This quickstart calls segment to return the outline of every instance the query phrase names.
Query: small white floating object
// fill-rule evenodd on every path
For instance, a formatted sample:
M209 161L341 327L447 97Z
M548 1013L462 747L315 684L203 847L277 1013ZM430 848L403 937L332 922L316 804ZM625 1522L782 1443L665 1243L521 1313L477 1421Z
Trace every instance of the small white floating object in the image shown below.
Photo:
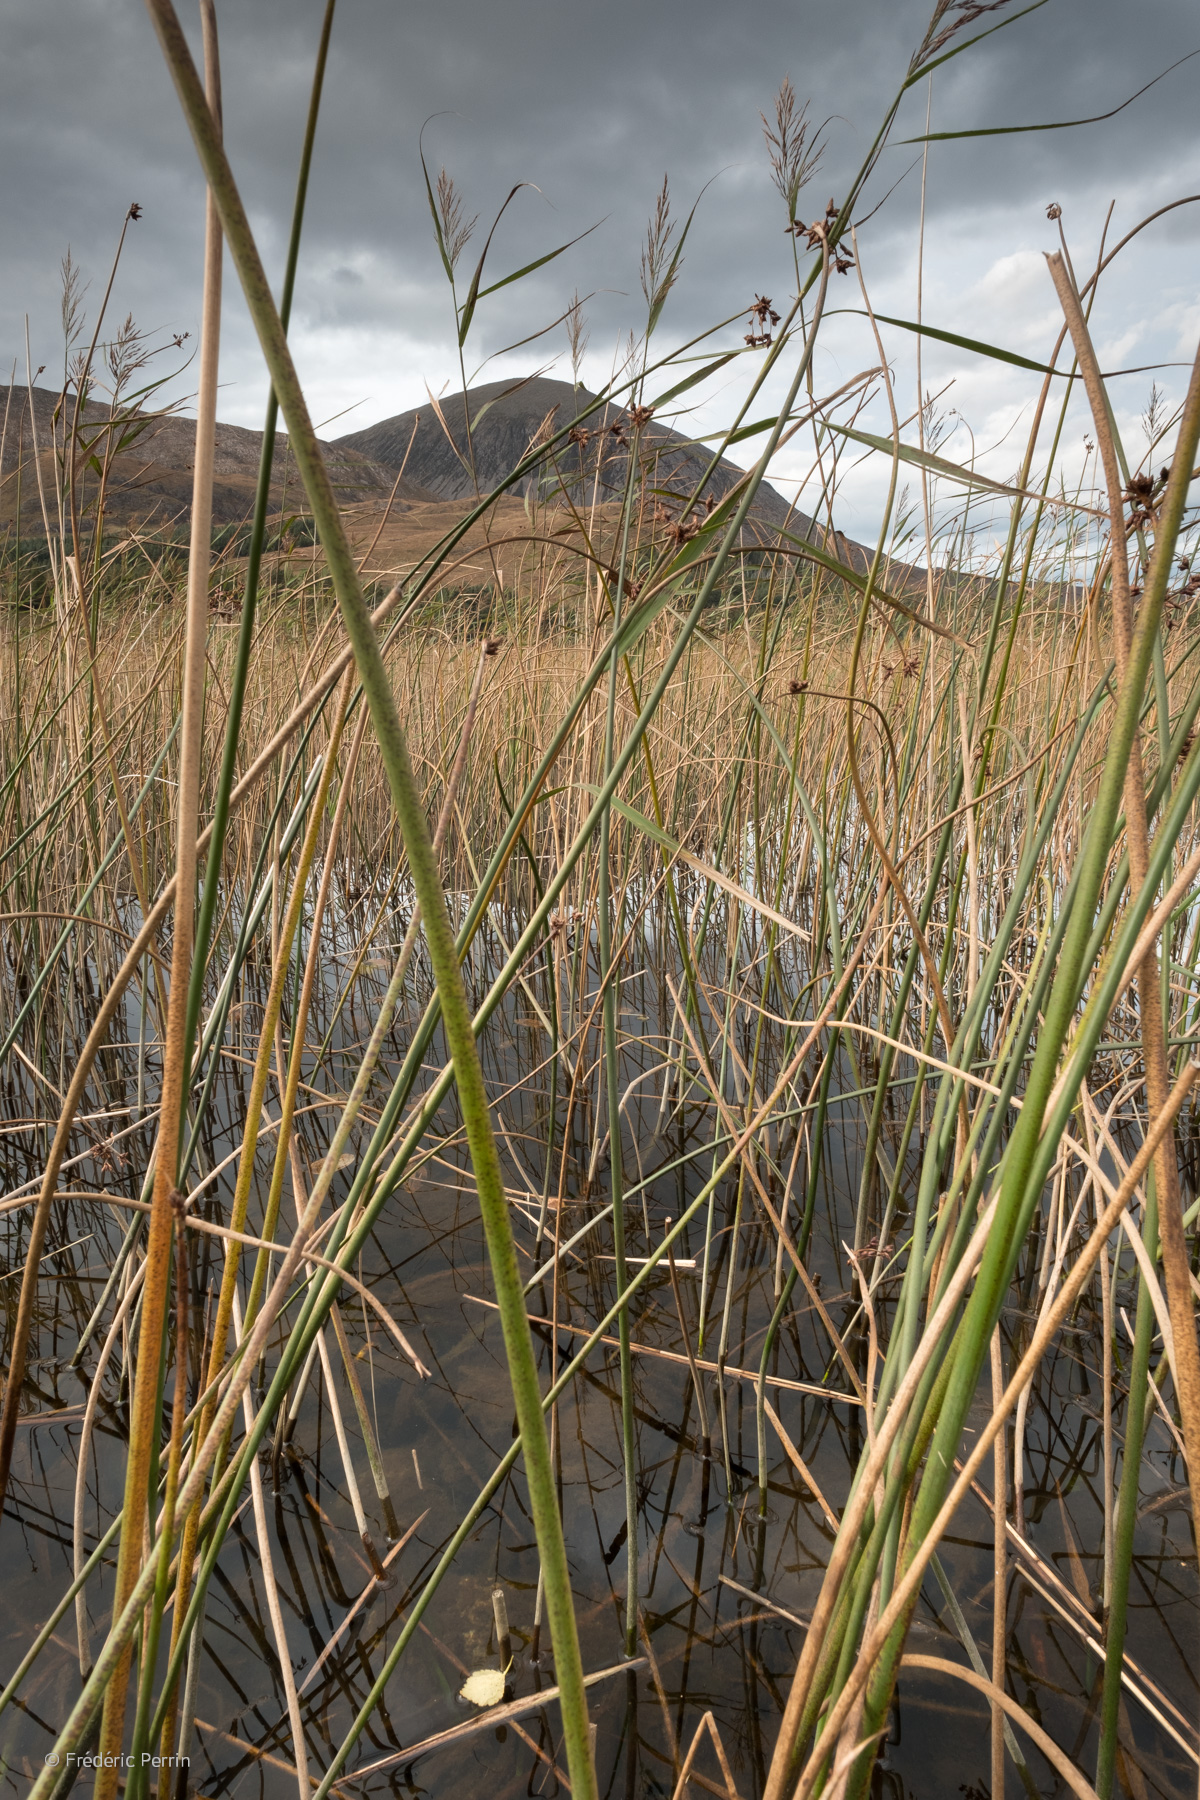
M479 1669L470 1674L460 1690L460 1698L482 1708L493 1706L502 1699L505 1687L505 1677L502 1671L491 1669Z

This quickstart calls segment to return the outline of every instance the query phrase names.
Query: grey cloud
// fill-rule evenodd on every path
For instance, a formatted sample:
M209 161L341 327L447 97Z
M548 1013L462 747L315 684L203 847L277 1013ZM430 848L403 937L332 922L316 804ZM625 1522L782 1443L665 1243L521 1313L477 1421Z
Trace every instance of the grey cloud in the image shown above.
M537 184L511 207L493 253L498 274L602 219L596 232L525 285L496 296L480 319L480 357L559 313L574 287L588 293L595 359L639 319L638 242L664 169L681 213L706 184L668 326L681 337L745 304L752 291L786 291L790 264L779 201L768 180L758 118L786 73L829 133L812 207L844 190L925 26L925 0L763 0L756 5L696 0L684 10L666 0L490 0L413 9L382 0L340 0L307 220L295 329L298 356L319 408L363 399L355 425L419 401L425 384L458 379L447 298L431 235L417 152L422 121L432 169L446 163L484 225L516 180ZM139 198L147 214L132 234L113 304L151 326L194 330L200 255L201 190L193 153L144 10L135 0L9 0L0 32L0 137L7 177L0 200L7 275L0 307L0 356L19 356L24 312L29 312L37 361L55 362L58 262L68 241L99 291L125 205ZM965 286L1008 248L1021 246L1051 197L1091 232L1114 195L1124 216L1197 182L1192 107L1199 60L1174 72L1108 125L933 146L928 185L928 239L961 245ZM1116 0L1053 0L937 73L933 128L1033 122L1105 111L1195 45L1195 9L1184 0L1144 0L1131 36L1131 11ZM320 11L319 0L220 0L228 148L270 268L281 261ZM911 268L919 179L914 172L864 234L864 256L883 291ZM251 334L231 281L223 360L225 416L254 424L263 382ZM868 208L920 152L897 142L884 153ZM918 136L924 121L925 89L907 95L893 138ZM1194 260L1197 220L1177 217L1168 228L1176 249ZM546 341L546 356L562 352L561 332ZM521 366L545 359L533 344Z

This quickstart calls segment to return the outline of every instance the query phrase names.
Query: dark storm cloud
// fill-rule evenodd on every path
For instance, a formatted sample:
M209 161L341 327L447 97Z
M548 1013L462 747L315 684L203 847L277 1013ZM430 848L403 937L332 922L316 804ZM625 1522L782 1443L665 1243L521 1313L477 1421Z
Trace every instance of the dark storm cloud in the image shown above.
M768 181L759 121L785 73L828 131L828 152L808 202L817 211L857 166L927 20L924 0L691 1L609 0L603 5L524 0L401 8L390 0L340 0L305 237L294 339L318 418L359 402L341 431L413 403L457 375L445 288L430 231L417 151L421 125L432 170L445 163L483 226L515 181L535 183L514 202L497 241L496 274L603 220L591 237L483 313L470 374L485 355L559 313L575 287L589 293L594 374L606 364L620 333L639 323L638 248L664 170L681 213L707 182L669 322L679 338L735 310L755 291L786 292L790 268L780 204ZM57 364L58 263L68 243L98 293L127 203L142 202L113 301L149 328L195 329L202 197L194 157L145 12L137 0L7 0L0 32L5 267L0 353L23 362L23 314L29 313L35 363ZM1198 58L1106 125L935 146L929 166L927 241L961 247L960 286L984 277L990 264L1047 236L1043 207L1054 198L1092 235L1112 197L1124 221L1197 183L1193 108ZM1108 110L1200 41L1188 0L1146 0L1136 13L1116 0L1052 0L939 71L933 93L934 129L1069 118ZM220 0L227 143L269 267L280 265L320 12L319 0ZM864 258L882 292L912 266L919 170L863 233ZM232 285L222 364L224 417L254 424L261 406L261 369ZM885 152L864 212L919 154L897 143ZM924 127L925 89L908 94L893 138L913 137ZM562 354L562 331L522 352L522 367ZM1198 227L1185 212L1168 228L1186 249Z

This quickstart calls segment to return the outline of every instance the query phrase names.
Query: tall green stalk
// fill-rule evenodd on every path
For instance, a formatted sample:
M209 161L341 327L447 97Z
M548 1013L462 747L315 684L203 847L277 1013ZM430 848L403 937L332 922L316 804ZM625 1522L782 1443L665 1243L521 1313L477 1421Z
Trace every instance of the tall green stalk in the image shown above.
M623 1293L627 1285L625 1217L618 1051L620 972L613 962L610 863L611 807L606 805L600 819L598 853L598 898L599 976L603 991L603 1023L615 1272L618 1291ZM638 1519L636 1442L634 1426L634 1397L628 1305L623 1305L618 1321L623 1457L626 1512L626 1572L625 1655L632 1657L636 1653L638 1600ZM620 559L613 598L613 647L609 671L603 755L603 778L607 780L613 767L619 660L617 652L629 549L630 506L640 433L635 431L629 454Z
M268 392L247 557L242 607L234 664L229 685L225 736L213 809L210 843L196 925L196 950L189 995L188 1044L193 1043L201 1008L210 939L219 895L231 795L236 773L246 688L250 667L275 450L279 404L273 385ZM298 174L279 309L280 325L286 334L290 320L309 179L336 0L327 0L318 47Z
M1117 1750L1121 1685L1134 1540L1138 1511L1150 1357L1157 1324L1149 1289L1143 1277L1139 1284L1132 1365L1130 1369L1125 1432L1115 1534L1110 1604L1106 1620L1104 1674L1101 1704L1101 1734L1097 1757L1095 1785L1098 1800L1111 1800ZM1157 1253L1157 1206L1152 1184L1143 1217L1142 1239L1153 1267Z
M1124 682L1118 693L1104 763L1076 873L1076 893L1017 1123L1005 1152L997 1217L955 1343L947 1388L934 1428L926 1467L913 1509L905 1561L922 1541L943 1501L963 1427L1009 1278L1062 1128L1041 1139L1045 1112L1074 1016L1087 966L1086 954L1106 873L1125 784L1126 767L1137 728L1179 529L1200 435L1200 357L1198 353L1180 427L1175 454ZM863 1729L874 1730L887 1710L908 1620L894 1631L869 1688ZM870 1766L860 1758L847 1800L858 1800Z
M573 1789L581 1800L597 1800L586 1699L565 1547L536 1368L502 1174L491 1127L488 1100L443 890L396 706L340 514L248 221L170 0L146 0L197 147L288 429L290 447L304 484L370 710L422 911L471 1157L498 1300L545 1583L546 1603L560 1684L568 1763Z

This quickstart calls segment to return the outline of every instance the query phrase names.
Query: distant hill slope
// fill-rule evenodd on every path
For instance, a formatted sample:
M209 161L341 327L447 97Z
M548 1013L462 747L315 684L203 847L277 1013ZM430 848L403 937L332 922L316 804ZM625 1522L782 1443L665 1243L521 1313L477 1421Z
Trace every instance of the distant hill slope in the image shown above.
M322 445L336 493L370 543L379 517L386 510L385 552L398 567L453 526L457 504L475 497L475 483L468 465L462 394L403 413ZM170 413L149 413L138 419L139 431L112 460L105 528L178 536L190 521L195 420ZM540 377L489 383L469 390L472 448L479 488L485 493L501 484L528 450L597 402L587 389ZM14 523L19 493L22 537L31 542L43 533L37 464L54 526L57 522L58 467L64 431L57 390L33 387L16 386L0 388L0 525ZM594 411L580 432L508 492L518 501L536 483L547 501L565 491L576 504L619 501L626 485L630 432L628 410L608 403ZM652 418L641 434L645 479L667 519L679 518L683 503L701 486L711 458L707 446ZM228 526L247 521L252 512L262 433L219 422L216 431L213 525ZM750 517L749 536L767 544L779 529L824 545L828 535L763 482ZM281 433L277 443L271 498L272 515L307 511L300 480ZM109 406L90 401L82 412L82 444L103 462L111 439ZM700 499L723 497L745 471L722 458L701 489ZM837 555L861 571L867 567L870 553L838 532ZM84 529L97 479L84 454ZM73 419L74 396L67 396L66 415ZM388 505L402 465L405 473Z
M541 377L520 382L500 381L469 389L471 445L479 488L484 493L501 482L538 439L561 429L597 400L595 394L566 382ZM404 466L406 479L442 498L467 499L476 493L469 465L464 400L460 393L409 411L335 440L335 448L352 450L395 472ZM548 497L562 483L576 500L590 499L599 473L599 499L617 500L624 490L627 468L628 415L624 408L609 403L585 422L586 440L565 445L532 476L524 478L510 491L523 496L536 481ZM648 476L655 488L684 498L702 481L710 457L706 446L652 419L642 434L643 449L655 457ZM803 537L812 522L791 509L775 488L761 484L753 513L760 526L783 526ZM719 499L745 471L722 459L703 492Z
M110 523L164 529L185 524L190 514L196 421L170 413L149 413L133 441L114 458L107 511ZM0 478L0 520L15 517L20 464L22 530L39 531L41 516L34 452L35 437L48 501L52 509L57 488L55 460L65 437L61 415L55 425L59 393L35 386L31 394L25 386L0 387L0 426L4 426ZM244 521L252 512L262 433L219 422L216 428L213 511L215 524ZM325 460L339 498L348 504L389 495L395 475L350 447L324 444ZM272 510L304 510L303 491L282 433L277 442L272 489ZM114 434L108 430L110 407L89 401L83 410L80 436L102 463ZM402 484L398 499L427 501L430 497L406 482ZM74 395L68 395L65 408L68 430L74 415ZM95 492L96 476L87 470L85 497Z

